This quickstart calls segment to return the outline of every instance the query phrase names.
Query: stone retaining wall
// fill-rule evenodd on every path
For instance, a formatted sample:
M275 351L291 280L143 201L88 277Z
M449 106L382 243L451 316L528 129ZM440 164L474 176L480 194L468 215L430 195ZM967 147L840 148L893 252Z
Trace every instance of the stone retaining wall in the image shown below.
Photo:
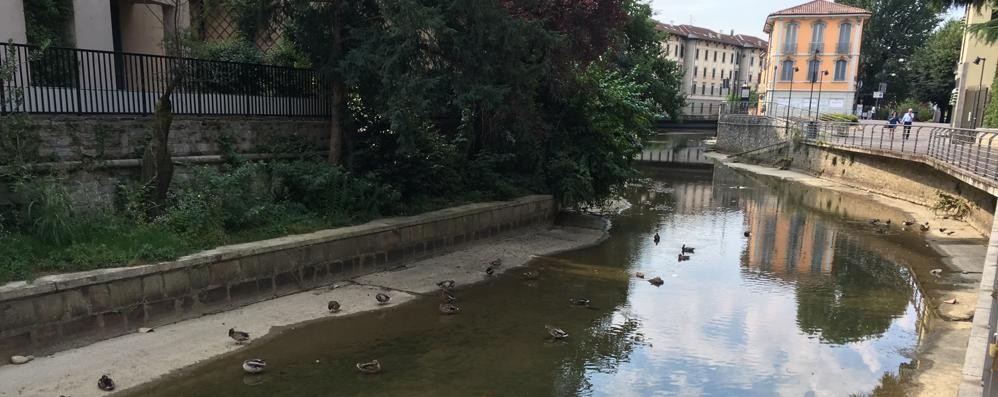
M361 225L223 247L158 264L43 277L31 283L19 282L0 286L0 358L16 354L42 354L132 332L141 327L153 327L214 312L222 311L391 268L405 262L426 257L519 228L551 226L557 207L551 196L529 196L512 201L472 204L410 217L383 219Z
M727 153L735 154L778 144L786 141L784 126L776 119L764 116L738 115L725 115L718 121L717 140L718 138L717 148Z

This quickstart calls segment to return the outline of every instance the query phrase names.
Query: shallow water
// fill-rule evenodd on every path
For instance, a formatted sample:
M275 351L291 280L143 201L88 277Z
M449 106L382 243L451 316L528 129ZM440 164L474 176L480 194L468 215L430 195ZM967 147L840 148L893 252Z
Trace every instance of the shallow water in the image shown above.
M679 170L658 167L645 170L652 182L629 189L626 198L630 205L614 216L610 239L599 246L535 260L528 266L542 277L525 281L519 268L481 284L456 290L463 313L448 317L437 315L435 298L425 298L382 311L317 322L253 344L219 360L193 367L136 394L146 396L362 396L576 396L840 396L891 390L896 374L917 364L915 353L922 329L924 308L917 276L938 259L923 244L918 233L893 230L880 235L864 221L846 219L827 193L768 186L721 167L711 170ZM241 361L258 357L267 359L269 372L258 376L243 375ZM376 358L384 364L383 374L364 376L355 371L354 364ZM564 343L547 340L546 323L565 329L571 335ZM677 254L684 243L697 247L690 261L677 262ZM666 282L659 288L633 276L638 271ZM569 298L591 298L591 308L569 305ZM663 240L657 246L651 239L656 230Z

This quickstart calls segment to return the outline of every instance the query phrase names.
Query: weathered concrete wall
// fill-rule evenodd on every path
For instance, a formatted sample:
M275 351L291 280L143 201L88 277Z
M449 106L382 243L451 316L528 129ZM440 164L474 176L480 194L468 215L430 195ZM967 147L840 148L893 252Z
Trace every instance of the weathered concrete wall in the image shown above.
M718 141L717 148L722 151L729 153L739 153L779 144L786 141L785 127L776 119L764 116L738 115L724 115L718 123L717 137Z
M360 225L213 249L165 263L44 277L29 283L11 283L0 287L0 358L16 354L41 354L135 331L138 327L152 327L244 305L391 268L401 263L429 256L518 228L551 225L555 215L556 206L551 196L528 196L514 201L472 204L410 217L385 219Z
M151 117L129 116L31 116L31 125L34 144L28 146L34 150L25 157L48 170L58 170L78 204L91 206L113 203L120 186L138 178L140 160L146 139L151 130ZM252 158L265 158L277 152L286 152L290 150L322 152L328 145L328 120L314 119L196 117L176 116L172 126L169 144L179 178L185 175L191 166L222 163L226 154L237 154ZM0 180L0 201L4 200L8 189Z
M940 170L919 162L860 153L851 151L811 145L800 145L795 148L783 148L766 157L789 157L793 159L792 167L805 171L813 175L866 189L926 206L931 206L937 202L937 191L966 199L970 202L971 211L966 221L983 235L989 235L992 228L996 198L989 193L967 184Z

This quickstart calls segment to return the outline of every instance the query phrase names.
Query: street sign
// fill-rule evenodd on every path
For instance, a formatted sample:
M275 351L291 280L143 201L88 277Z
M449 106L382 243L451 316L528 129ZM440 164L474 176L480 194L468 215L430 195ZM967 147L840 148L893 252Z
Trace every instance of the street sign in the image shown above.
M873 93L873 98L876 99L882 99L884 96L884 92L878 91Z

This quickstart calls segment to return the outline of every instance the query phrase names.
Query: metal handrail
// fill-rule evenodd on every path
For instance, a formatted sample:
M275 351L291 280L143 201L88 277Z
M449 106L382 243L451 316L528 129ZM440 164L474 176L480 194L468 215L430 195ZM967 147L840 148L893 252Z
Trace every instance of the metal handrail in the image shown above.
M64 114L149 114L155 107L155 102L167 87L173 86L172 102L174 114L191 115L290 116L329 116L328 83L317 70L268 65L122 52L0 43L0 62L14 65L14 75L5 81L0 81L0 113L13 112Z

